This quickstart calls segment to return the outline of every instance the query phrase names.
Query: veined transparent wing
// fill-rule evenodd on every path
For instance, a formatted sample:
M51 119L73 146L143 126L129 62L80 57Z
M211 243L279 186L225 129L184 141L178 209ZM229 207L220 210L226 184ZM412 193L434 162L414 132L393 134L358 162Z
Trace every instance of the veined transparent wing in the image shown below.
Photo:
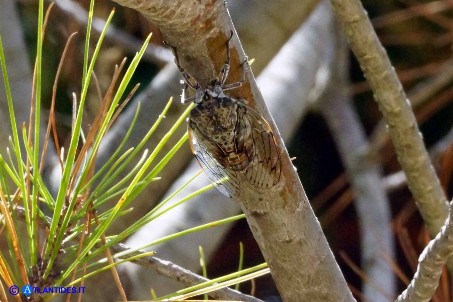
M280 152L278 148L271 128L267 121L255 110L241 103L240 106L243 106L245 112L241 118L239 127L251 127L251 131L241 130L243 132L250 133L246 139L253 141L253 154L250 160L250 164L245 168L243 172L250 183L255 186L261 188L270 188L277 184L280 180L281 174L281 167Z
M209 179L222 194L231 198L238 198L240 192L239 181L236 176L238 172L225 168L213 157L209 151L208 142L197 136L197 134L189 126L188 129L191 149L200 165Z

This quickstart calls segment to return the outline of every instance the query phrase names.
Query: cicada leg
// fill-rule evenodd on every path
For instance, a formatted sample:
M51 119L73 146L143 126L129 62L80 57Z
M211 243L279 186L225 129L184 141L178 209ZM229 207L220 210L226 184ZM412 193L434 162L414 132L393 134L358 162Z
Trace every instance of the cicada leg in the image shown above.
M165 41L163 41L164 44L171 49L175 58L175 63L180 72L183 77L184 81L184 85L181 102L186 103L192 101L196 99L196 97L187 98L186 100L185 96L187 91L188 86L195 90L199 89L199 85L197 81L181 67L179 60L179 57L176 48L170 45Z
M243 61L241 65L242 67L242 71L241 80L237 82L228 84L225 85L225 83L229 74L230 68L230 58L231 60L230 53L230 43L233 36L233 31L231 31L231 34L229 38L226 43L226 60L221 70L219 75L219 79L220 85L223 91L230 90L237 88L242 86L242 85L245 81L245 75L248 62L248 58L246 57L244 61Z

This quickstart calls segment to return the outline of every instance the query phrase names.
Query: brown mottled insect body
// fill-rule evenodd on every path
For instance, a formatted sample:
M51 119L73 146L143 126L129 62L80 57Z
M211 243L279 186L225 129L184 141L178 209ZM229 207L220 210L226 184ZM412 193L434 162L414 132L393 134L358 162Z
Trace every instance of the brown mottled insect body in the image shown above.
M250 139L252 130L251 125L247 118L247 112L246 107L236 100L226 96L211 97L207 92L204 98L192 111L189 118L189 126L196 135L207 139L212 155L220 164L226 168L230 168L235 171L242 171L247 168L252 160L254 152L254 144Z
M211 180L221 193L229 197L236 197L240 196L241 178L243 174L249 183L260 188L271 188L279 182L281 173L280 152L276 144L271 127L259 113L246 105L247 101L233 98L225 94L225 91L240 87L245 80L246 59L243 64L244 69L241 81L229 84L225 84L230 67L230 57L229 42L233 34L226 43L227 53L226 61L220 72L219 77L214 79L207 88L203 88L188 74L180 67L176 51L173 47L176 63L186 81L182 96L182 103L194 101L196 106L191 112L189 118L189 131L191 147L195 156L210 180ZM195 90L195 96L188 98L184 98L188 86Z

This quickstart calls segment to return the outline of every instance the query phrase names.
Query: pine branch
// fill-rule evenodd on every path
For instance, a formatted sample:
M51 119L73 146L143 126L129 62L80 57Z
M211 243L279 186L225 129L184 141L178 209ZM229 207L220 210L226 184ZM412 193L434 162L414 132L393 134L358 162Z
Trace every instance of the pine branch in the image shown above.
M445 226L443 226L437 236L432 240L430 242L421 254L418 267L413 279L405 291L397 298L396 302L415 302L430 301L434 294L439 284L439 280L442 273L442 268L453 252L453 223L451 214ZM451 207L453 204L450 203Z
M371 87L388 126L389 134L395 147L399 162L406 174L408 185L415 199L420 212L431 235L435 236L446 220L448 211L447 200L431 163L410 104L399 80L374 30L360 1L356 0L331 0L332 5L347 37L351 48L358 60L367 80Z
M241 193L239 201L254 235L270 268L283 299L287 301L298 301L302 297L308 301L353 301L353 298L331 252L318 221L310 207L299 179L286 151L285 147L266 108L250 69L247 68L245 84L240 88L231 91L230 96L239 99L247 99L249 106L254 108L270 122L281 153L282 175L280 183L269 189L260 189L246 182L241 182ZM120 0L119 3L130 7L139 11L159 26L166 42L177 49L182 68L192 75L202 87L207 87L209 82L217 75L225 59L225 42L234 29L223 1L163 1L157 2ZM241 64L245 58L238 37L234 36L232 40L231 67L229 80L233 83L240 80L242 71Z

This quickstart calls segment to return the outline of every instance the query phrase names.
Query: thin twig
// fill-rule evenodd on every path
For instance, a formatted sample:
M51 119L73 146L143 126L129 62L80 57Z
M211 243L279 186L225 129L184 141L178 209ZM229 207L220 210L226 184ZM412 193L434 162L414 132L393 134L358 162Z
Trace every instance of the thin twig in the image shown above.
M412 106L415 108L419 108L428 101L437 93L453 82L453 59L450 59L444 63L438 72L409 91L408 96L411 101ZM387 141L388 135L384 121L381 121L375 128L371 136L371 150L380 150Z
M428 302L432 297L439 284L439 279L442 273L442 268L451 254L453 253L453 222L450 216L446 225L443 226L437 235L428 245L421 254L417 270L411 282L405 291L397 298L396 302L421 302L423 301Z
M357 0L330 0L348 38L349 42L374 93L375 98L379 105L388 126L389 133L395 147L399 162L406 174L409 188L413 194L420 212L431 235L437 234L447 218L448 208L447 200L439 181L432 166L417 125L416 120L406 96L384 49L381 44L361 3Z
M153 256L154 257L143 258L139 258L133 261L132 262L145 268L154 270L159 274L177 281L187 286L194 285L210 280L183 268L169 261ZM227 299L241 301L257 302L261 300L251 296L243 294L238 291L229 288L225 288L208 294L210 296L217 299ZM127 251L129 248L124 245L120 244L115 246L111 249L117 253Z

